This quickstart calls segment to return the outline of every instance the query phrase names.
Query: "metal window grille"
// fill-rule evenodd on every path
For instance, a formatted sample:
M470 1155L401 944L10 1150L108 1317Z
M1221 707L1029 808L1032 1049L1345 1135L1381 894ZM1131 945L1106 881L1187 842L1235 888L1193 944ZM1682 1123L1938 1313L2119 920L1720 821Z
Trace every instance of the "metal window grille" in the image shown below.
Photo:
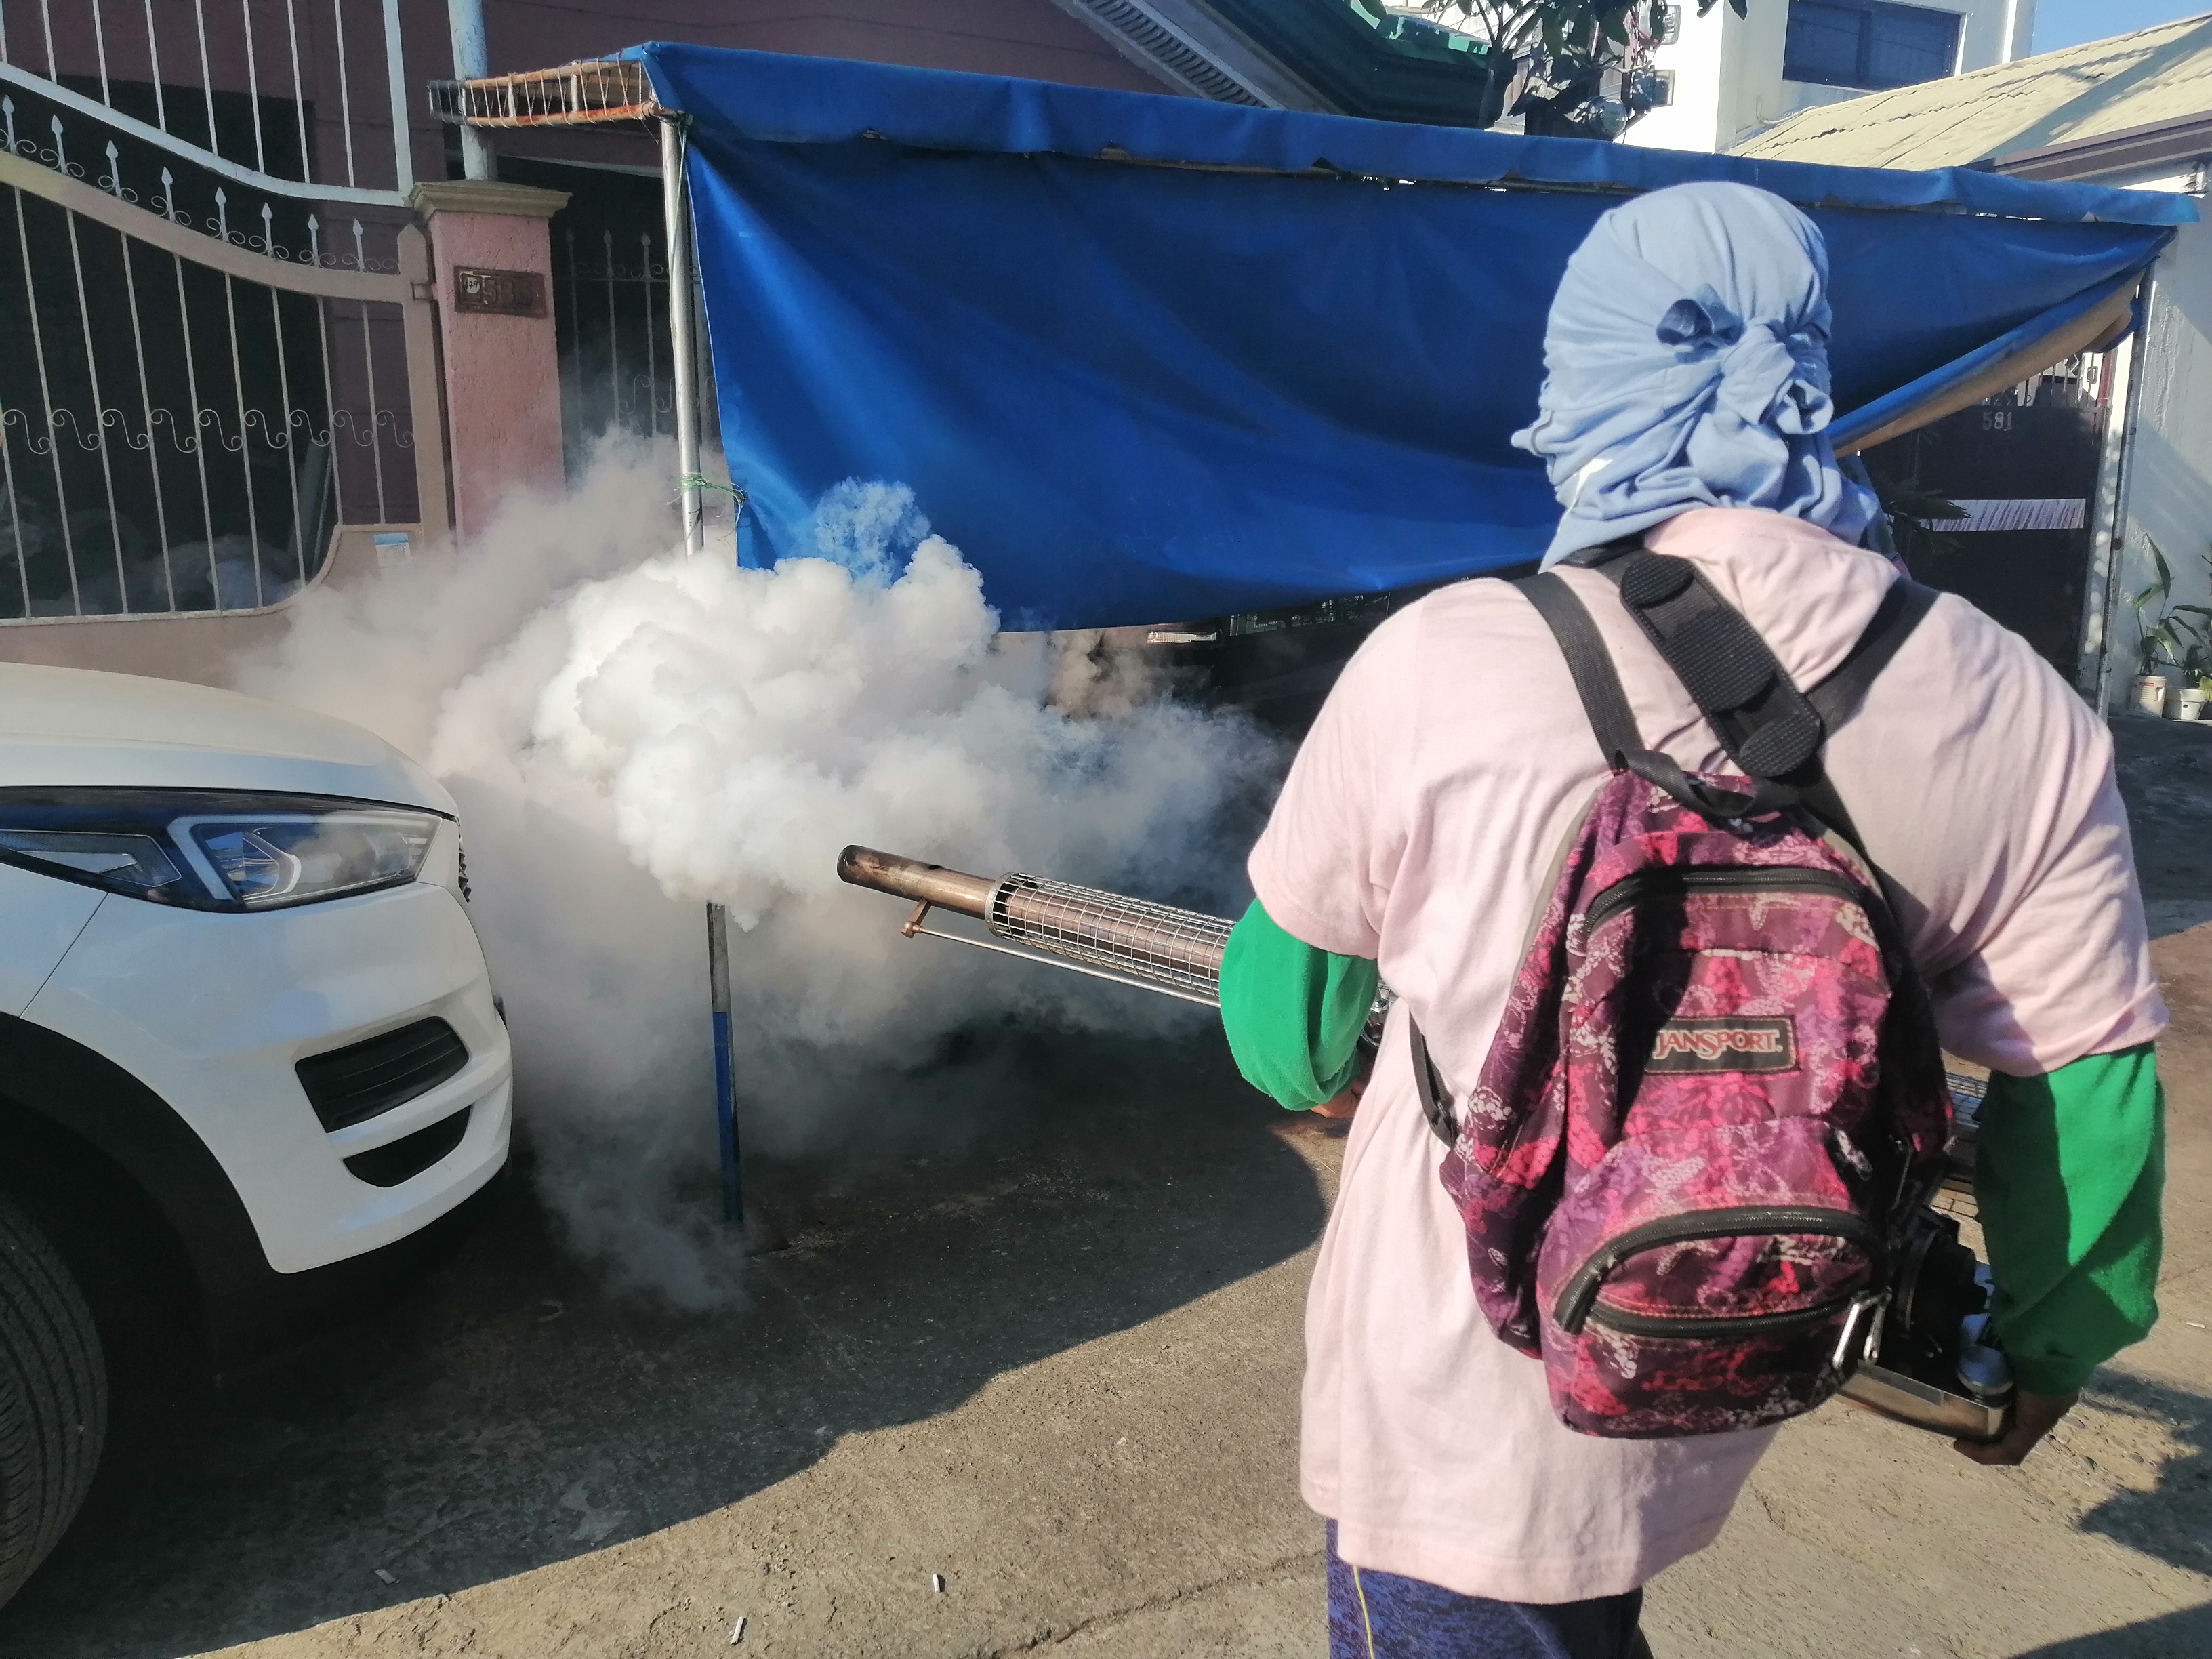
M553 258L552 298L562 409L564 455L570 477L576 477L592 444L604 434L615 430L648 439L674 434L675 384L669 340L668 274L660 179L656 174L506 157L502 177L568 191L570 202L550 223Z
M556 337L562 381L564 448L572 473L588 444L601 433L619 429L644 438L673 431L674 386L669 356L667 313L668 271L657 231L617 229L602 220L586 217L560 228L556 255Z

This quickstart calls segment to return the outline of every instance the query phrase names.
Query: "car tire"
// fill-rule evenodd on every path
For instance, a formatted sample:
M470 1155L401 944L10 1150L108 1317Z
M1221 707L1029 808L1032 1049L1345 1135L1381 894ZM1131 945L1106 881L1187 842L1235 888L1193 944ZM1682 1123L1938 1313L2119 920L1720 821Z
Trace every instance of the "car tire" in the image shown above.
M53 1548L81 1508L96 1470L106 1438L109 1404L106 1370L91 1310L80 1287L48 1240L14 1202L0 1196L0 1605L9 1600Z

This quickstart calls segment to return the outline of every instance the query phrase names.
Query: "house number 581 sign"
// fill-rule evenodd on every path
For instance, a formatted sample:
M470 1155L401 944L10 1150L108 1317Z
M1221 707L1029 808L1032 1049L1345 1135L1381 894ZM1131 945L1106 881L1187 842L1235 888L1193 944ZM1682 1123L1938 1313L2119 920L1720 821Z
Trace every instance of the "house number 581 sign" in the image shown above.
M547 315L543 280L538 272L457 267L454 271L455 309L463 313L537 318Z

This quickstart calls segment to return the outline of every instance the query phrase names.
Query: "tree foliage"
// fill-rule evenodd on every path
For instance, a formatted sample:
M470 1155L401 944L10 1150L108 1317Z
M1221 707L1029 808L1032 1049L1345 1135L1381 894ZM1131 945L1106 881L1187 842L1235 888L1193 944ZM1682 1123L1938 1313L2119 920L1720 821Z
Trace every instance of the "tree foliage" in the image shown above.
M1502 73L1510 63L1512 83L1498 112L1523 118L1526 131L1534 134L1614 138L1652 106L1657 87L1648 64L1668 8L1662 0L1412 0L1390 6L1395 13L1421 16L1482 41ZM1697 16L1706 16L1723 0L1693 0ZM1747 0L1724 0L1736 15L1747 15Z

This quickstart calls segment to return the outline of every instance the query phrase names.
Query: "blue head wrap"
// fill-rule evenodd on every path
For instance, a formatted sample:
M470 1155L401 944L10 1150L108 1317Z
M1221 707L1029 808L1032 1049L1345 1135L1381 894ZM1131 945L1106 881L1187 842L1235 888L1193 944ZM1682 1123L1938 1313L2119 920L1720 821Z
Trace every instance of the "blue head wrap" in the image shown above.
M1697 506L1759 507L1801 519L1855 542L1879 509L1873 492L1841 477L1826 431L1832 415L1826 347L1830 320L1826 246L1812 222L1777 196L1740 184L1700 181L1648 193L1603 215L1570 261L1549 313L1539 417L1511 441L1541 459L1565 511L1543 562L1632 534Z

